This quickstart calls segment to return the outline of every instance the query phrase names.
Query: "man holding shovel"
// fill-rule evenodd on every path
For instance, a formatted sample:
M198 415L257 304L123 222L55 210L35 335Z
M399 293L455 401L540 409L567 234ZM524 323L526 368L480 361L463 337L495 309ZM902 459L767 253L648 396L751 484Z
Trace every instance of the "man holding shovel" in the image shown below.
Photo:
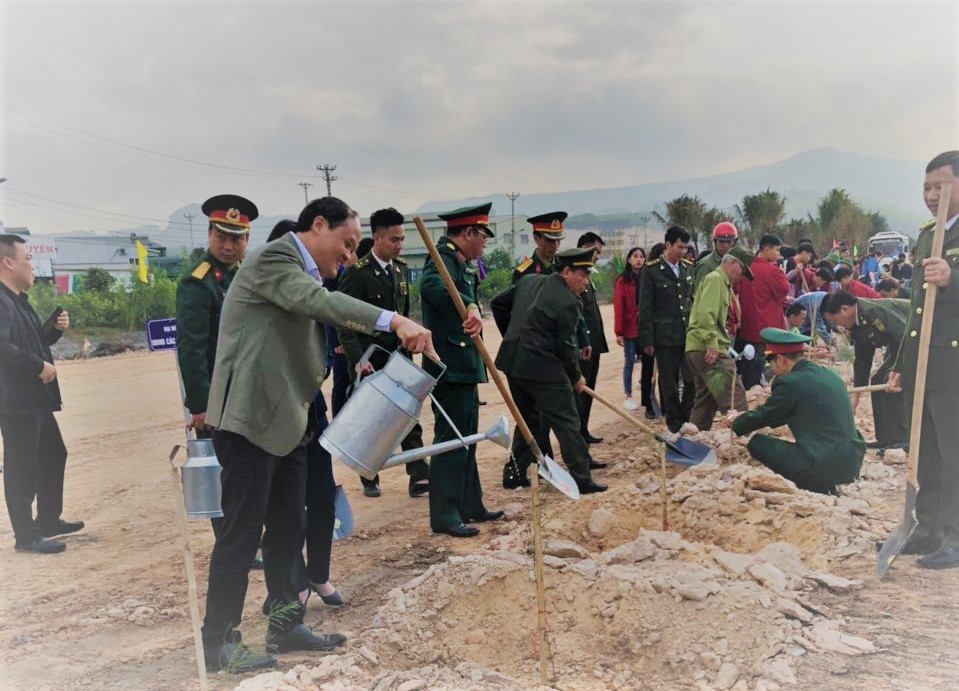
M727 411L733 402L736 410L745 411L747 407L744 387L736 375L736 364L727 354L731 344L727 329L728 314L734 287L743 277L752 281L750 267L755 256L735 245L721 258L719 266L703 278L697 290L686 335L686 353L688 364L693 373L696 393L690 421L703 431L711 429L716 410Z
M541 448L546 444L550 428L557 435L564 461L582 494L606 491L606 486L595 483L591 477L591 461L586 441L580 433L580 419L575 396L584 391L587 383L581 371L576 341L579 307L578 297L587 289L595 251L588 247L561 251L556 256L556 272L546 276L526 276L516 284L509 325L495 362L497 368L506 374L513 399ZM516 487L525 482L528 468L534 460L530 447L520 435L515 435L510 459L504 472L504 487L508 477L516 477Z
M913 292L905 332L888 383L891 391L903 390L907 400L912 400L915 387L923 306L929 283L937 286L934 317L932 326L918 456L918 492L915 505L918 527L899 554L925 554L917 563L923 568L940 569L959 567L959 426L956 412L959 408L959 222L959 151L949 151L937 156L927 165L923 193L927 208L935 215L939 210L940 185L945 184L951 187L942 257L931 257L933 221L921 228L914 250Z

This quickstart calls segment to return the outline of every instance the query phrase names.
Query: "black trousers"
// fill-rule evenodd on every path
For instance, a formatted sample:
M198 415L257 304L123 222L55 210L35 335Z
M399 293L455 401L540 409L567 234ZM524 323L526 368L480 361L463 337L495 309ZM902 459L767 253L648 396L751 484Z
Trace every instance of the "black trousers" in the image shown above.
M203 644L209 648L242 639L236 628L241 620L251 562L260 543L261 530L265 573L269 602L282 605L283 616L270 616L270 629L282 631L301 623L304 611L293 591L291 574L298 552L302 549L305 526L305 493L308 451L306 438L289 454L283 457L273 456L239 434L218 430L214 434L214 445L221 467L223 524L215 543L211 558L203 633Z
M424 459L418 459L405 464L406 473L412 482L415 482L429 479L429 465ZM423 447L423 432L420 424L416 423L412 430L401 442L401 450L406 451ZM364 487L377 485L380 482L378 473L372 480L360 477L361 482Z
M664 347L656 346L654 355L658 371L660 398L664 416L668 429L672 432L678 432L683 423L689 421L695 398L695 385L692 372L688 365L684 347ZM679 389L680 378L682 382L682 396Z
M594 352L588 360L580 360L580 365L581 371L588 387L595 390L596 380L597 382L600 360L600 353ZM594 398L586 393L583 393L576 396L576 400L580 423L580 431L584 438L588 435L588 423Z
M38 527L54 524L60 519L63 507L64 476L67 453L58 425L52 411L43 413L15 414L0 417L0 426L4 447L4 493L10 519L17 544L27 544L40 538ZM34 498L37 504L36 522L33 513Z
M885 446L898 443L908 443L910 434L910 410L906 406L906 399L904 393L873 392L871 396L876 440ZM885 384L888 380L889 368L880 368L870 380L870 384Z
M751 360L741 359L737 361L736 367L742 381L744 389L748 391L754 386L761 384L761 379L765 363L764 354L764 342L752 342L737 338L734 344L735 350L741 353L747 344L752 344L755 349L755 357Z
M959 392L927 392L925 396L919 452L918 474L919 490L916 501L916 509L919 525L916 530L917 536L940 540L950 547L959 548L959 426L956 412L959 408ZM912 391L906 391L906 400L912 401Z
M302 549L298 552L292 576L294 593L308 589L310 582L321 584L329 580L335 516L335 499L336 487L333 473L331 456L319 443L319 437L329 424L325 412L317 414L318 425L317 436L307 445L306 504L306 528L305 535L306 557L304 561Z

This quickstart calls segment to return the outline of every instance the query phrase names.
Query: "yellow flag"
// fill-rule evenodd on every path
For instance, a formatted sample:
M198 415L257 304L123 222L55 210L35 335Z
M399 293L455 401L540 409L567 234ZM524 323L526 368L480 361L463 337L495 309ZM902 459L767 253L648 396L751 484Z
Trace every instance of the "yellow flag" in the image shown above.
M144 283L148 283L148 251L138 238L136 244L138 260L138 272L139 280Z

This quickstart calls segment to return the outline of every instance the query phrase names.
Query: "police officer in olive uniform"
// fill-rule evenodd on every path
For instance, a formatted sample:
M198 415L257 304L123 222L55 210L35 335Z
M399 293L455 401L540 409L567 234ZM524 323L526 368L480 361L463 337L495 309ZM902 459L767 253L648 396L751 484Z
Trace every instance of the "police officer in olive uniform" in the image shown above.
M690 233L679 225L671 225L664 234L666 247L660 258L648 263L640 275L639 330L640 347L649 355L655 356L659 377L660 396L667 426L671 432L678 432L684 422L689 420L695 396L694 380L685 356L685 340L693 294L692 264L684 258L690 238ZM679 390L680 377L682 377L682 397Z
M371 251L345 270L339 281L339 291L388 311L394 311L408 318L410 309L409 268L400 254L405 240L404 216L394 208L388 208L374 212L370 218L373 245ZM399 348L399 340L393 332L380 332L365 334L338 328L337 333L348 363L351 381L355 382L357 374L356 369L366 349L374 344L391 353ZM409 493L411 497L420 497L428 492L429 467L425 460L416 460L405 465L409 479ZM422 427L417 423L401 444L403 451L423 447ZM366 496L379 496L379 476L371 480L361 477ZM381 369L385 364L388 356L378 351L370 358L372 369Z
M587 445L580 432L580 419L575 397L587 384L581 370L576 335L580 309L577 296L587 288L594 255L592 248L564 250L557 255L556 271L552 275L526 276L513 289L509 324L495 365L507 375L511 393L523 418L530 428L541 450L547 448L549 431L556 433L564 461L582 493L602 492L607 488L591 480L591 460ZM534 460L529 447L521 435L515 434L511 456L504 470L504 487L514 487L526 483L527 469Z
M437 249L468 311L467 321L462 320L432 260L427 258L420 284L424 325L431 330L436 351L446 367L445 373L425 357L423 366L434 376L441 377L432 393L462 435L466 436L477 432L479 403L477 384L487 382L487 372L481 356L471 339L482 332L482 324L478 296L478 275L474 260L481 257L488 238L494 237L488 219L491 202L477 207L464 207L438 216L447 222L447 235L438 240ZM503 516L503 511L489 512L484 505L476 459L476 446L472 445L432 457L430 465L430 521L433 532L459 537L470 537L479 534L478 528L465 523L497 520ZM434 404L435 424L434 443L455 439L455 434Z
M208 249L201 259L191 267L178 283L176 299L177 359L185 395L184 404L192 416L188 427L194 430L198 438L210 438L213 430L206 423L207 402L215 359L221 311L226 293L247 249L251 224L258 216L258 209L251 201L236 195L217 195L202 204L202 212L209 217ZM218 536L224 518L211 518L213 533ZM256 556L252 563L252 568L261 569L264 562Z
M731 429L740 437L761 428L788 425L796 441L792 442L765 435L754 435L746 446L754 459L793 482L801 489L824 494L836 494L836 485L852 482L857 477L865 451L865 442L857 429L845 384L836 372L804 358L805 344L812 340L807 336L776 328L765 328L759 333L766 344L766 360L770 363L775 375L771 395L764 404L735 418Z
M528 275L538 275L552 273L555 269L555 257L561 241L565 238L565 230L563 224L567 216L566 212L556 211L528 218L527 222L531 224L533 229L533 237L536 247L532 255L519 264L514 271L512 277L512 283L516 283L522 277Z
M258 215L257 207L250 200L234 195L218 195L207 200L202 206L203 213L209 217L208 248L205 254L179 281L176 299L177 345L177 357L185 393L184 403L191 415L190 427L201 437L210 437L211 431L206 424L207 402L214 365L221 311L226 293L248 246L251 223Z
M878 299L858 298L845 290L840 290L825 299L821 308L826 322L846 328L854 347L855 356L853 385L859 387L867 384L885 384L904 334L909 311L909 301L894 299ZM873 392L871 398L875 427L876 441L867 443L867 448L906 448L909 437L909 421L907 417L906 401L901 393ZM870 380L870 372L875 353L878 348L885 348L883 362ZM851 399L853 411L857 409L861 394L853 392Z
M932 214L938 213L941 184L951 185L951 196L946 214L947 221L942 258L931 257L934 221L921 228L914 250L913 291L906 331L889 382L891 390L903 389L907 401L913 401L923 307L928 286L934 283L938 288L929 352L919 454L918 477L919 491L916 500L916 512L919 525L901 553L926 554L916 563L923 568L940 569L959 567L959 426L956 412L959 408L959 219L959 151L948 151L935 157L927 166L924 184L924 201Z
M580 296L582 317L579 330L579 337L581 352L581 367L588 388L595 388L600 364L600 355L609 352L608 344L605 336L604 327L594 285L590 279L586 288ZM577 397L581 434L588 444L600 443L602 439L591 434L588 429L588 422L594 398L582 392ZM605 243L597 233L588 232L579 237L577 248L594 250L594 264L600 257ZM605 464L593 461L593 468L605 467Z

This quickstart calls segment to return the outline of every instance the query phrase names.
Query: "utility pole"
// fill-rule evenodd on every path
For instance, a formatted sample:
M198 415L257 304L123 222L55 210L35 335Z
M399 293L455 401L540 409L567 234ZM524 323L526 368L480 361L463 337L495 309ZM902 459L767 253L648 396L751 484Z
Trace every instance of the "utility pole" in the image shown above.
M189 221L190 233L190 237L191 243L190 242L191 253L195 246L193 232L192 220L197 216L191 213L185 213L184 216Z
M337 180L337 177L331 175L332 171L335 171L337 167L325 164L321 166L317 166L317 170L323 173L327 188L327 196L332 196L331 187L331 182Z
M513 259L515 255L515 201L520 195L520 193L510 192L505 195L511 200L511 223L510 246L511 259Z
M309 205L308 192L308 187L312 186L312 183L305 182L301 182L297 185L303 187L304 191L305 203Z

